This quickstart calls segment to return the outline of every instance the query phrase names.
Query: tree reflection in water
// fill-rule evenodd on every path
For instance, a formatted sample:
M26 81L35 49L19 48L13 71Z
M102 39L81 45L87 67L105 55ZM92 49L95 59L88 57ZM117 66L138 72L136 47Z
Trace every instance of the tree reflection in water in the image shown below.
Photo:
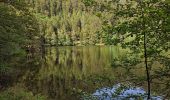
M118 82L119 83L131 83L131 85L123 87L122 89L126 88L124 92L129 93L129 89L135 89L131 91L137 91L141 92L142 96L147 93L147 85L146 78L145 67L143 67L143 61L137 58L137 56L131 56L127 55L127 50L123 50L118 47L112 46L89 46L85 47L66 47L50 48L46 48L44 55L39 57L37 56L33 59L22 60L22 63L20 62L15 69L16 71L10 75L12 76L8 84L11 83L10 87L20 84L27 90L31 91L34 94L40 94L46 97L51 100L78 100L82 97L81 95L85 92L89 94L93 94L93 93L103 89L105 89L101 87L111 87L115 84L118 84L114 86L119 86ZM169 67L163 67L161 63L155 61L152 66L154 67L150 70L151 76L151 87L152 93L151 93L153 97L158 96L169 99L170 97L169 93L170 88ZM168 61L162 60L163 64L167 66L169 64ZM119 95L112 94L116 99L116 96L119 97ZM107 90L112 90L112 88L108 88Z

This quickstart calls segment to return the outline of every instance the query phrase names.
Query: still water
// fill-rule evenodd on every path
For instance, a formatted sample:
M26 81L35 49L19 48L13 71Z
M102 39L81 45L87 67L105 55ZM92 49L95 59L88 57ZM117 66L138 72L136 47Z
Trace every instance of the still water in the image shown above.
M147 85L146 81L145 68L142 62L136 65L138 66L133 66L126 64L126 66L121 67L114 64L116 62L115 59L121 58L125 58L128 51L115 46L97 46L75 47L71 47L58 47L46 48L40 56L33 57L33 55L29 55L24 59L22 64L16 66L15 75L11 76L4 84L8 84L7 87L13 87L18 84L22 85L25 89L30 91L34 94L39 94L44 96L48 98L48 100L78 100L82 99L87 100L95 99L100 100L120 100L124 99L129 100L135 100L141 98L141 100L146 99L147 93ZM152 89L151 87L152 93L152 99L157 100L161 100L165 94L168 98L169 84L169 79L166 77L165 84L161 84L151 83ZM160 83L159 79L154 82Z

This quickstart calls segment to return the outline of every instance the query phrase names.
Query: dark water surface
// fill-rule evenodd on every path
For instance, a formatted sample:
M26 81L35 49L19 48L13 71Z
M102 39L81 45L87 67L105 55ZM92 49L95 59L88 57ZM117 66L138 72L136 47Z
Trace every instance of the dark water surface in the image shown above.
M14 72L11 76L6 74L5 78L9 77L9 79L5 79L1 78L1 87L14 87L19 84L27 90L32 92L34 95L39 94L44 96L48 98L48 100L78 100L82 99L87 100L93 99L89 97L94 96L93 100L94 99L103 100L124 100L122 99L131 100L136 100L136 98L143 98L140 100L146 99L147 91L147 85L146 81L145 68L143 64L144 63L140 63L136 66L132 66L127 64L123 67L114 65L115 59L122 58L126 58L127 50L120 49L119 47L113 46L88 46L84 47L54 47L45 49L42 54L36 57L30 54L17 65L16 64ZM157 100L161 100L165 95L168 99L170 90L169 86L169 82L170 82L168 77L165 79L158 80L154 78L151 82L152 99ZM153 70L158 70L161 64L155 63L155 66ZM165 84L160 84L163 82Z

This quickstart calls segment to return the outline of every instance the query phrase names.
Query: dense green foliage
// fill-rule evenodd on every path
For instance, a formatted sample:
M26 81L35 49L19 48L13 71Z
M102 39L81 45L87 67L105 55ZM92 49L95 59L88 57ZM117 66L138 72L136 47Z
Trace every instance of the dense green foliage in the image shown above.
M168 73L169 73L170 65L169 55L170 43L169 38L170 40L170 29L169 31L170 23L170 12L169 14L170 5L168 2L161 0L144 0L140 1L132 0L126 0L126 2L122 3L119 2L119 7L120 6L114 14L115 14L115 18L117 19L115 25L108 25L104 28L104 32L112 34L113 33L114 33L112 41L113 44L117 44L119 43L124 48L129 48L132 50L128 58L123 58L124 62L125 63L119 63L124 66L129 65L133 66L144 62L145 64L147 77L148 87L148 99L150 99L150 84L151 80L154 80L155 76L166 77L167 77ZM161 65L158 71L154 72L151 70L155 68L155 62L156 62ZM167 97L170 94L166 94ZM144 59L144 61L142 60L140 59Z
M29 4L33 6L33 11L34 9L35 14L39 20L40 26L41 34L45 39L44 43L50 45L80 45L97 44L101 44L105 43L105 34L102 34L102 24L106 22L112 20L112 13L108 11L110 11L110 9L114 7L114 3L109 0L107 1L103 0L97 1L99 0L26 0Z
M104 86L119 82L127 78L131 82L140 82L145 85L147 82L148 90L148 99L151 98L150 84L156 82L160 88L156 92L164 96L162 97L170 99L170 86L169 82L170 66L170 15L170 0L0 0L0 99L4 100L8 99L15 100L29 99L34 100L45 100L46 98L37 93L56 99L58 98L63 99L72 97L77 99L79 96L71 96L76 93L81 94L88 98L89 95L94 100L93 96L85 92L86 88L90 92L102 86ZM98 47L91 49L91 47L85 48L74 47L50 49L44 48L47 46L65 46L68 45L117 45L116 52L110 52L109 50L113 51L112 48L102 48ZM134 71L140 72L144 71L144 67L147 73L137 74ZM14 87L15 82L22 84L22 86ZM118 91L118 95L124 89L123 88ZM142 66L141 70L138 70L138 66ZM165 91L167 93L160 93L160 91ZM115 72L113 73L112 67L114 67ZM122 49L125 48L126 54ZM155 83L152 87L156 87Z
M138 54L143 58L144 58L143 51L144 53L144 49L146 49L147 55L149 61L158 61L162 64L169 68L169 65L167 64L169 56L170 42L169 40L170 36L170 29L169 31L170 23L170 16L169 12L170 4L164 1L156 0L148 0L144 1L137 1L139 2L133 1L127 1L127 3L123 4L121 4L121 8L115 13L115 18L116 16L118 20L114 26L108 25L105 29L107 33L109 29L113 33L115 33L115 37L117 37L118 38L113 38L113 43L116 44L118 43L122 45L122 47L126 48L130 48L132 51L132 53Z
M39 45L38 38L38 33L39 27L38 29L38 24L34 16L30 12L28 7L25 3L20 1L14 0L15 1L5 2L0 2L0 43L0 68L1 70L8 66L9 62L13 59L10 58L16 56L14 57L25 55L25 51L32 52L34 51L33 48L37 50L38 50L38 43Z

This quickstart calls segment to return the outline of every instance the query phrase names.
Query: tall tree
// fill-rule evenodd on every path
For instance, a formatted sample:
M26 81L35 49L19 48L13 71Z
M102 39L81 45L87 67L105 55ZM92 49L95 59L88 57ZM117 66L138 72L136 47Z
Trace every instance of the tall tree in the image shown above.
M115 14L116 19L118 19L116 23L116 25L112 26L113 25L108 25L104 30L106 33L111 34L120 35L120 37L117 37L113 39L114 44L115 43L119 43L123 46L121 47L129 48L134 52L132 53L137 53L141 59L145 59L145 64L147 77L148 89L148 99L150 99L150 80L151 82L150 76L150 72L153 66L153 62L157 61L158 62L164 66L164 68L170 67L170 66L166 64L169 60L167 55L166 54L170 47L170 40L169 42L170 34L170 29L169 31L170 23L170 12L169 14L170 5L166 2L162 0L126 0L126 2L124 3L118 2L119 4L119 8L115 8L118 10ZM167 62L163 62L162 60L166 61Z

